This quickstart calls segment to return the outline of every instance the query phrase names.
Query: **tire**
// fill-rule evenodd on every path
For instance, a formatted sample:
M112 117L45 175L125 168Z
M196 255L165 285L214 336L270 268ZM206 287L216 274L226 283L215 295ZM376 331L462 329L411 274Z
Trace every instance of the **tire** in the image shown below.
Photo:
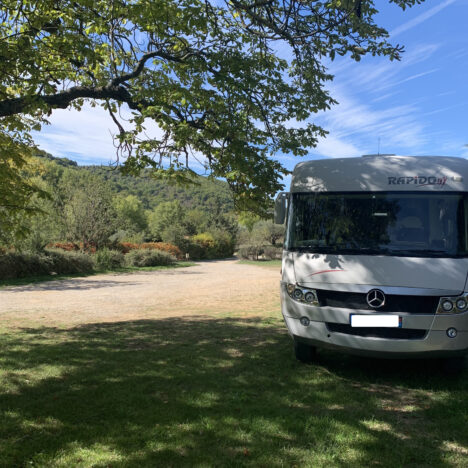
M466 361L465 356L460 356L462 357L457 357L449 358L445 359L443 363L443 369L445 373L450 374L459 374L463 372L465 370L466 366Z
M312 346L306 344L295 340L294 343L294 347L295 355L296 359L304 363L309 363L315 361L316 352L316 348Z

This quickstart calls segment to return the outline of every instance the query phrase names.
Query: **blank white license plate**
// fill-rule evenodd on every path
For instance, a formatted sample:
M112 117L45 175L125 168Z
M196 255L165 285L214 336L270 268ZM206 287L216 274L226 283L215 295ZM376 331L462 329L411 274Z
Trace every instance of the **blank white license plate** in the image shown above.
M377 327L394 328L398 328L402 325L401 321L401 317L394 315L362 315L352 314L350 317L350 321L351 327Z

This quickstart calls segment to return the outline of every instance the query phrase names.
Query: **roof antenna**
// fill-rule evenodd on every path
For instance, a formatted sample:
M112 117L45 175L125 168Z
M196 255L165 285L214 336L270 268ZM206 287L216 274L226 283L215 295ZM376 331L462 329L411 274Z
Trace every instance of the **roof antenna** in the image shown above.
M380 142L381 138L379 136L378 138L378 155L380 155Z

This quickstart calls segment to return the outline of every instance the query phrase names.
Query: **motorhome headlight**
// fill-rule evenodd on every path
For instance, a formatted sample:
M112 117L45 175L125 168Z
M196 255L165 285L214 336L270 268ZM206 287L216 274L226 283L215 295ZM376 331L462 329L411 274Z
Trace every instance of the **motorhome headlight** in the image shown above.
M454 297L444 297L440 298L439 305L437 310L437 314L453 314L460 313L468 311L468 293L464 292L462 295Z
M293 294L295 299L298 300L302 300L303 298L303 294L302 290L297 288L298 289L295 289Z
M442 309L446 312L448 312L452 311L453 308L453 304L450 300L446 299L442 302Z
M313 291L308 291L304 296L306 302L311 303L315 302L316 300L316 296Z
M291 284L287 284L286 288L288 295L296 301L308 304L309 305L313 305L318 306L319 304L316 291L312 289L302 287L302 286Z

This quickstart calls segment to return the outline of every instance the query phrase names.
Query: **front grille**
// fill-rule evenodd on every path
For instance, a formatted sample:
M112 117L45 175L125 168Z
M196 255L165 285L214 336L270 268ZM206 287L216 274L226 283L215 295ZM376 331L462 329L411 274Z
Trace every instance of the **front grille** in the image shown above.
M439 303L439 296L433 296L396 295L386 295L385 306L375 309L369 306L366 299L367 293L360 293L325 290L316 290L318 299L320 306L327 306L339 308L343 308L367 310L378 310L378 312L404 312L414 314L435 314Z
M412 340L424 339L427 333L427 330L395 328L368 328L352 327L348 324L326 323L327 329L332 332L340 333L357 336L366 337L393 339Z

